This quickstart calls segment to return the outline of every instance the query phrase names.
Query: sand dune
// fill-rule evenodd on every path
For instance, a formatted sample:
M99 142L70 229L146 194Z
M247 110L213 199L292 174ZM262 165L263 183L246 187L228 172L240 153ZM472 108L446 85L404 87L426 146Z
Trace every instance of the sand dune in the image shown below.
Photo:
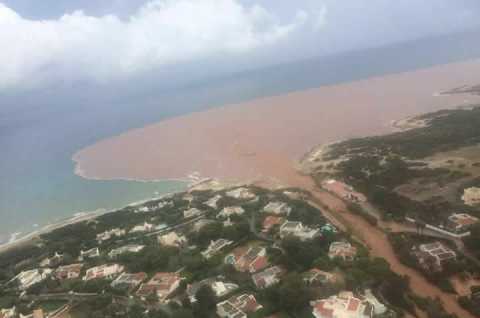
M443 95L438 93L457 87L480 83L480 60L439 66L423 70L380 77L334 86L327 86L282 96L270 97L170 119L99 142L76 153L74 159L77 164L76 171L81 171L81 175L87 178L104 179L132 179L153 180L165 178L182 178L194 171L199 171L202 175L230 179L248 179L267 176L288 182L289 178L296 178L292 162L317 144L339 139L387 132L391 129L389 124L392 120L423 112L480 101L480 97L465 94Z

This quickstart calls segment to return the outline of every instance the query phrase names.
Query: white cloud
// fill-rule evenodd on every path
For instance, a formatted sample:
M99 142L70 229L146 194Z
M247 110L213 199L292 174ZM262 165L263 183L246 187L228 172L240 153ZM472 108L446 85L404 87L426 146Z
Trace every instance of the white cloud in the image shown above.
M313 24L313 28L316 32L317 31L321 29L326 25L327 21L327 8L326 6L322 6L316 13L314 18L315 18L312 23Z
M50 79L54 75L61 78L88 78L102 81L125 76L163 65L187 61L224 54L233 54L249 52L258 48L272 45L285 38L307 22L308 16L305 12L299 11L291 23L280 23L275 15L258 5L243 6L236 0L153 0L140 8L134 15L124 20L114 15L98 17L88 16L81 11L77 11L54 20L44 20L40 21L25 19L0 2L0 88L36 83Z

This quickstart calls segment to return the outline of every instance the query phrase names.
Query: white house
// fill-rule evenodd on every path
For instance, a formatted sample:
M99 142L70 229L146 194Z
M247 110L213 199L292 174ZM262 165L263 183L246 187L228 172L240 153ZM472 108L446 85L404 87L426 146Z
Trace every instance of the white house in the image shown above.
M291 207L289 207L287 203L279 202L269 202L262 210L266 213L277 215L289 215L291 211Z
M245 213L245 210L241 207L237 206L233 206L231 207L226 207L221 210L222 211L217 214L217 218L226 218L230 217L234 215L241 215Z
M129 233L130 233L149 232L154 230L155 228L155 226L154 225L147 222L146 222L143 224L137 225L130 230Z
M130 244L111 250L108 254L110 258L114 258L122 254L129 253L137 253L144 249L145 245Z
M25 290L34 285L44 280L52 273L52 269L33 269L31 270L23 271L16 276L13 280L17 281L21 290Z
M218 201L222 198L220 195L215 195L215 196L211 198L205 202L203 203L206 205L214 209L217 209L217 205Z
M102 242L110 239L114 237L120 237L125 235L126 233L127 232L123 229L115 228L116 229L112 229L99 234L97 234L96 238L98 242Z
M357 251L356 247L352 246L349 242L339 241L335 242L330 243L329 251L328 255L330 259L339 258L340 258L346 261L351 261L355 258Z
M233 190L226 192L226 195L230 197L232 197L238 199L248 200L256 198L256 195L249 190L249 189L241 187L242 188L237 188Z
M207 249L206 250L201 252L202 256L208 259L215 255L216 254L224 248L234 243L231 241L224 239L217 239L219 240L211 241Z
M98 247L96 247L85 251L81 250L80 252L80 255L78 259L81 261L85 260L83 259L95 258L100 256L100 252Z
M111 279L113 278L124 271L124 267L122 265L116 264L108 265L104 264L99 266L93 267L87 270L85 275L82 279L86 281L94 279Z
M303 241L311 240L318 236L322 235L321 234L319 229L312 229L304 225L300 222L286 221L281 225L280 230L280 236L282 237L293 236L298 238Z
M173 247L179 247L184 245L188 242L186 237L182 235L178 235L175 231L173 231L166 234L158 236L158 240L161 245Z
M190 208L190 209L183 211L183 214L184 218L191 218L202 215L203 212L200 210L196 208Z

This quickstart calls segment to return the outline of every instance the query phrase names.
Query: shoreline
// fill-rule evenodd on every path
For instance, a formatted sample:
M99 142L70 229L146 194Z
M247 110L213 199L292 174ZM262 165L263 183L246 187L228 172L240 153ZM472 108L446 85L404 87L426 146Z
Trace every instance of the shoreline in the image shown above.
M118 208L108 210L103 208L92 211L75 212L72 217L68 217L46 225L36 230L25 233L26 234L12 241L8 241L5 243L0 243L0 255L10 250L15 249L25 244L30 244L43 235L64 227L81 222L88 221L109 213L113 213L125 207L134 207L149 202L149 201L161 199L170 195L188 190L188 186L186 189L175 192L170 192L147 198L131 202ZM12 233L13 234L19 233L24 234L20 232Z
M41 235L49 233L57 229L80 222L81 222L93 219L102 215L114 211L108 211L104 209L98 209L98 210L87 212L79 212L75 213L72 217L64 219L54 223L48 224L44 226L37 230L32 231L27 233L23 236L16 239L0 245L0 254L16 248L24 244L30 243L39 238Z
M163 178L147 180L143 179L135 178L123 178L107 179L93 176L89 176L88 174L84 172L75 158L76 152L70 159L75 163L74 174L75 175L86 180L95 181L118 181L135 182L148 183L171 182L180 182L189 184L193 181L188 176L175 178Z

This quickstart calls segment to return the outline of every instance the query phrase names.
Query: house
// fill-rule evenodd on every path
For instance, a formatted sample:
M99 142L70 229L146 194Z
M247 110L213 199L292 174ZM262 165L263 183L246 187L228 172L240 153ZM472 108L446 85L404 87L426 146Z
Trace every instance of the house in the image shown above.
M354 297L352 292L343 291L338 294L325 299L318 300L310 302L310 303L313 308L312 314L317 318L373 318L373 305L367 301Z
M32 313L32 318L44 318L44 314L43 309L39 308L41 309L35 309Z
M320 230L322 234L327 233L331 234L332 233L338 233L338 229L336 227L329 223L325 223L320 229Z
M39 308L41 309L35 309L31 314L25 315L20 314L19 318L42 318L46 317L44 313L43 309ZM2 317L0 313L0 318Z
M174 205L172 201L168 201L164 200L166 201L160 201L157 206L156 209L161 209L165 207L172 207ZM166 195L165 198L167 198Z
M195 232L199 232L203 227L207 225L215 222L215 221L207 219L200 219L194 223L192 227L192 230Z
M215 196L211 198L205 202L203 203L206 205L214 209L217 209L218 207L217 205L219 200L223 197L219 195L215 195Z
M114 280L111 284L112 287L119 289L123 289L131 291L140 285L147 278L147 274L143 272L139 272L141 273L123 273Z
M28 318L44 318L46 317L43 311L43 309L39 308L41 309L34 309L32 313L25 315L24 316L21 312L18 317L17 315L12 316L8 316L6 317L11 317ZM0 312L0 318L3 318L2 314Z
M285 219L282 217L269 215L263 220L262 227L262 232L267 233L271 231L274 226L280 225L284 223Z
M130 244L111 250L108 254L108 255L110 258L114 258L126 253L137 253L143 250L145 246L143 245Z
M23 271L16 276L11 280L13 280L17 281L19 285L19 289L24 290L25 290L37 283L41 282L47 278L52 272L52 270L48 269L33 269L31 270Z
M244 209L242 207L236 206L232 206L234 207L226 207L222 209L220 213L218 213L216 217L219 218L226 218L230 217L234 215L241 215L245 213Z
M283 191L283 194L289 198L289 199L296 200L300 200L304 198L306 196L302 193L300 192L285 190L287 191Z
M219 240L211 241L210 243L206 250L201 252L202 256L207 259L208 259L215 255L219 252L224 248L234 243L233 242L225 239L217 239Z
M232 318L246 318L248 313L253 313L263 308L263 306L258 303L253 295L249 294L242 294L240 295L233 296L226 300L217 304L217 314L219 317Z
M473 206L480 204L480 188L478 187L468 187L470 188L466 188L463 190L463 194L461 198L466 205Z
M432 243L424 244L419 245L418 248L414 247L413 250L413 254L417 259L418 264L425 270L428 271L439 272L443 270L443 265L447 262L456 261L456 253L452 250L440 242L437 241Z
M0 309L0 318L12 318L16 317L17 314L16 307L13 307L9 309Z
M126 233L127 232L123 229L116 228L97 234L96 237L97 241L100 243L104 241L108 240L114 237L120 237L125 235Z
M184 211L183 214L184 218L191 218L202 215L203 213L202 211L196 208L191 208L189 209Z
M233 252L226 256L224 260L226 264L230 264L234 266L237 271L244 272L255 273L267 267L269 265L265 247L257 246L246 248L236 248Z
M377 299L370 289L366 289L368 290L365 290L363 295L363 299L367 301L374 307L374 315L376 316L385 314L388 310L388 308Z
M79 263L77 264L72 264L58 267L55 271L54 273L54 277L59 280L63 280L74 279L79 278L83 267L83 264Z
M336 280L335 275L331 273L320 270L316 268L313 268L305 273L303 278L306 283L310 285L324 284L327 283L334 283Z
M151 211L151 209L147 206L142 206L138 208L135 211L135 213L147 213Z
M291 211L291 207L289 207L287 203L279 202L269 202L263 209L264 212L269 214L280 215L284 215L288 216L289 215Z
M240 287L236 284L227 282L224 281L223 277L216 277L214 278L208 278L201 281L188 285L186 292L189 299L191 303L196 302L196 295L199 289L203 286L209 286L214 293L216 297L223 297L238 289Z
M191 193L187 193L181 198L184 200L190 203L193 202L194 198L195 199L193 195Z
M156 227L152 224L147 223L149 222L144 222L144 224L137 225L132 228L129 232L130 234L134 233L149 232L154 230L155 228Z
M221 302L216 305L216 312L219 317L224 318L247 318L247 316L243 311L236 307L227 300L222 302Z
M232 221L229 216L227 219L222 222L223 226L225 227L229 227L234 225L234 221L233 223Z
M330 259L340 258L344 260L345 261L351 261L355 258L357 251L356 247L351 245L349 242L339 241L330 244L329 251L328 255Z
M463 213L459 213L457 214L453 214L448 217L446 225L447 230L459 234L463 233L468 232L473 225L478 223L479 219L475 217L468 214Z
M182 279L178 273L170 272L159 272L154 275L147 283L142 284L137 293L138 296L144 298L152 294L156 294L160 301L163 302L179 287Z
M302 241L312 240L316 237L320 236L321 234L319 229L312 229L304 225L300 222L286 221L280 226L280 236L283 238L288 236L292 236L296 237Z
M173 231L166 234L158 236L158 241L161 245L173 247L180 247L186 244L187 243L187 239L186 237L182 235L178 235L175 231Z
M366 202L367 198L361 193L357 192L350 186L342 182L332 179L322 182L322 187L329 192L334 194L342 199L347 200L353 202Z
M276 284L280 282L280 278L282 277L285 272L281 267L277 266L273 266L266 269L261 272L252 275L252 279L254 283L257 288L262 289L269 287Z
M229 298L228 301L234 306L238 308L244 312L248 314L253 313L263 308L263 306L257 302L256 298L251 294L239 294L241 295L236 295Z
M87 281L95 279L112 279L116 276L124 271L124 267L123 266L118 264L114 264L110 265L105 264L99 266L93 267L87 270L85 275L83 278L84 281Z
M226 195L233 198L245 200L250 200L256 198L256 195L249 190L249 189L242 187L231 190L230 190L231 191L226 192Z
M81 261L85 260L86 259L95 258L100 256L100 252L98 247L96 247L85 251L81 250L80 255L78 259Z
M48 258L48 257L41 261L39 265L41 266L39 267L54 267L59 265L64 260L64 256L63 255L58 253L59 252L55 252L55 253L52 257Z

